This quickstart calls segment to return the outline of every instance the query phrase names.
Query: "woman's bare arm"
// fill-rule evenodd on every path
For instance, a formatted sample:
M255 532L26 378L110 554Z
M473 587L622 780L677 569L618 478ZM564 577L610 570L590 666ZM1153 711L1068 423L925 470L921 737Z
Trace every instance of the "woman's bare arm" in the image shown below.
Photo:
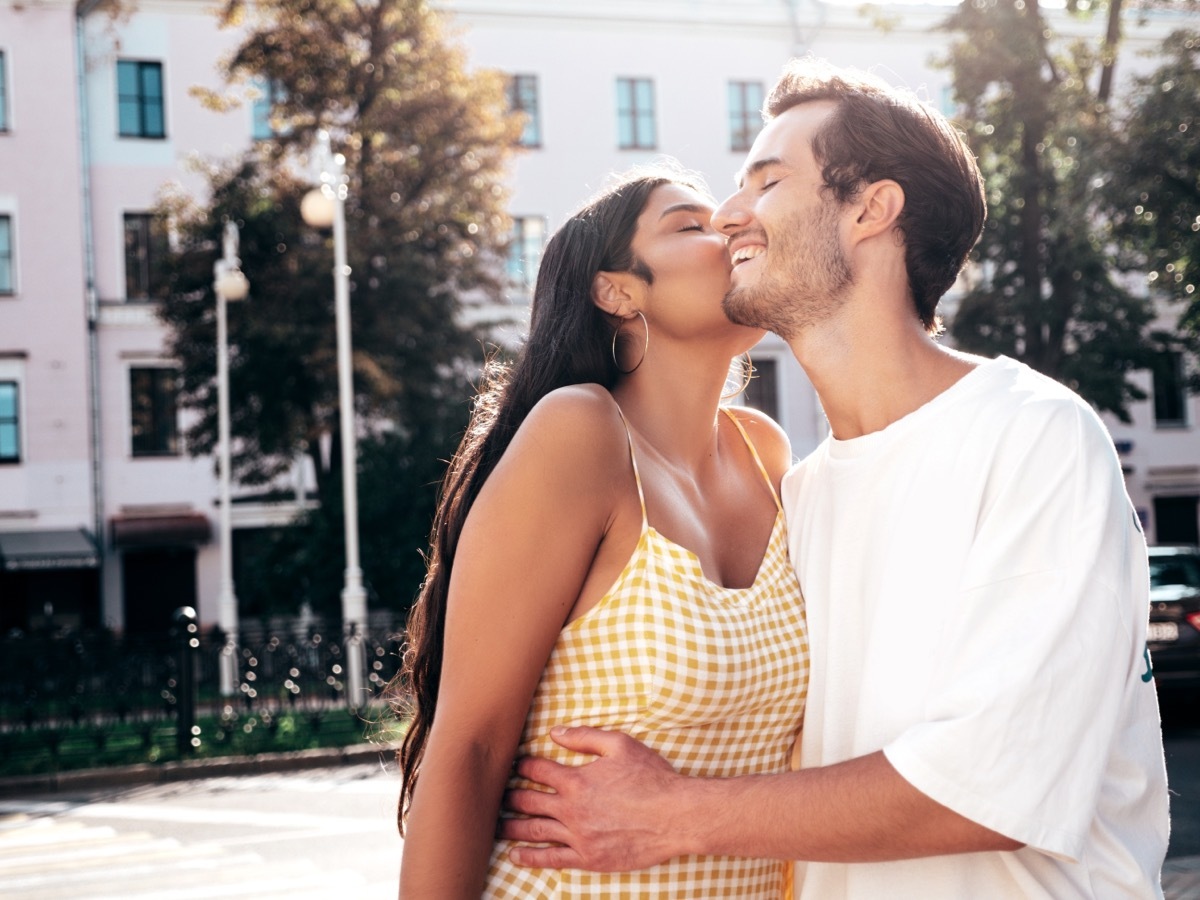
M482 892L502 796L531 700L551 649L578 596L597 549L608 528L623 475L629 482L625 437L611 400L592 389L565 389L546 397L530 414L478 496L460 538L450 581L443 666L436 712L408 822L401 874L400 898L478 898Z

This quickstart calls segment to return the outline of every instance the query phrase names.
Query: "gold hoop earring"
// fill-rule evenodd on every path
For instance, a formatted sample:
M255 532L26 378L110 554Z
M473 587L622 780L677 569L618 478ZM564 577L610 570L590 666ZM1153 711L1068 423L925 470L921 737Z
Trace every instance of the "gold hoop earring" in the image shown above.
M626 375L631 374L638 369L646 357L648 351L649 335L648 323L643 313L639 309L632 315L623 319L613 333L612 348L612 357L616 371ZM622 369L617 357L617 342L624 324L632 319L636 315L642 319L644 330L644 339L643 352L637 363L630 369L626 370Z
M741 366L743 375L742 382L735 391L721 395L721 401L730 400L744 393L750 384L755 370L753 366L751 357L748 351L743 355L745 359Z

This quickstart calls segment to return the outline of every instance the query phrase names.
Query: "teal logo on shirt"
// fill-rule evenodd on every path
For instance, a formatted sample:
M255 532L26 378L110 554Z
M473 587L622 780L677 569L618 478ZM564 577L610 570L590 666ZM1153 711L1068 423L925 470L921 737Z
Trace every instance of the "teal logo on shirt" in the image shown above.
M1141 675L1141 679L1144 683L1148 683L1152 680L1153 676L1150 653L1148 647L1144 647L1144 659L1146 666L1146 671Z

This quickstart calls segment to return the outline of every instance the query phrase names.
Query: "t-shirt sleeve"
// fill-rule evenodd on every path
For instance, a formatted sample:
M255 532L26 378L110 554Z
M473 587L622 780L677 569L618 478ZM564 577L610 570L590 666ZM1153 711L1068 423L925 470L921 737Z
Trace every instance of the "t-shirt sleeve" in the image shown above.
M1108 434L1093 413L1067 400L1055 400L1020 414L1000 440L962 580L957 612L948 627L922 722L905 730L883 750L898 773L927 796L978 823L1049 854L1078 860L1095 807L1126 691L1154 688L1141 680L1143 631L1136 620L1146 595L1131 587L1144 572L1134 559L1143 542Z

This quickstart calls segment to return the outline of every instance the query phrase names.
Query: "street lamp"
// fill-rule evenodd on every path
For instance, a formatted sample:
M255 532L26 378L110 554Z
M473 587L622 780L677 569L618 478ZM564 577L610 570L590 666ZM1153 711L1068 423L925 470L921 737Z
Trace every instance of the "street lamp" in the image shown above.
M318 135L316 159L320 174L321 185L309 191L302 200L301 215L310 226L323 229L333 226L335 304L340 420L346 565L341 600L346 642L346 680L348 701L352 709L358 709L363 700L365 659L361 630L365 624L367 603L359 557L356 435L354 418L349 297L349 268L347 261L345 226L345 201L348 193L344 155L331 153L329 133L323 130Z
M241 271L238 255L239 235L236 223L228 220L223 231L223 257L215 262L213 287L217 302L217 378L218 396L220 523L219 547L220 551L220 580L218 598L218 623L225 635L226 641L220 655L220 691L222 696L233 696L236 679L236 651L238 632L238 607L233 583L230 473L231 468L227 318L226 303L241 301L248 295L249 283Z

